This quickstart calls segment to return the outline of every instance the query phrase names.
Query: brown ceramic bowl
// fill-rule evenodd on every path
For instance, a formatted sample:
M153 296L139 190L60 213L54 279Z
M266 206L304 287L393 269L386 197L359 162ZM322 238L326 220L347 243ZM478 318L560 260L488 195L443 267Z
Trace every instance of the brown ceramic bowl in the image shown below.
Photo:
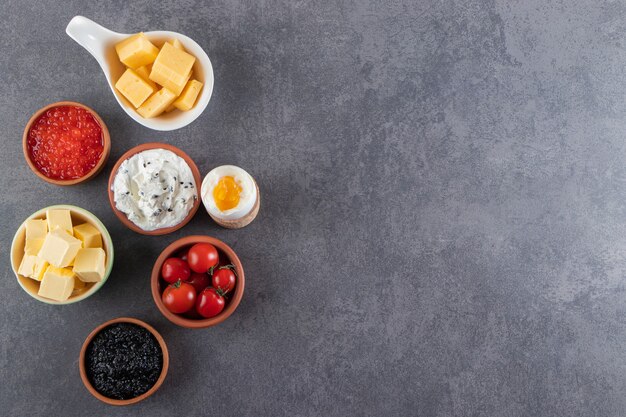
M163 338L153 327L142 321L137 319L125 317L121 317L106 322L95 328L87 337L80 351L79 364L79 369L81 380L89 392L95 397L101 401L111 405L115 405L120 406L133 404L143 400L155 393L162 384L167 374L169 363L169 356L166 344ZM156 339L161 347L163 359L161 374L155 384L145 393L132 399L124 400L113 399L106 397L95 390L88 378L85 367L85 357L87 348L96 334L106 327L116 323L132 323L147 329Z
M124 225L135 232L146 235L164 235L175 231L186 225L193 217L199 208L201 199L199 185L201 183L199 170L194 162L187 154L177 147L163 143L146 143L137 146L129 150L120 157L113 168L110 175L108 185L108 194L110 204L115 214ZM142 229L129 220L125 213L117 209L114 199L114 194L111 188L120 165L126 160L136 154L149 149L162 149L169 150L185 160L192 172L198 193L198 197L189 213L181 222L174 226L148 231Z
M35 112L26 125L23 134L22 143L23 141L23 152L27 163L33 172L40 178L49 183L64 186L73 185L88 181L97 175L104 167L109 156L111 147L111 141L109 132L107 126L97 113L91 108L80 103L69 101L60 101L48 105ZM31 128L40 116L50 109L61 106L72 106L79 107L88 111L100 125L102 130L103 146L103 151L99 161L89 173L82 177L76 179L66 180L58 180L49 178L39 171L32 161L28 151L28 135Z
M154 265L151 276L151 289L153 298L158 308L165 317L173 323L186 328L202 328L214 326L224 321L236 310L243 296L245 284L245 280L244 271L241 262L233 250L223 242L215 238L207 236L195 235L179 239L168 246L159 256ZM234 265L237 278L236 286L233 295L221 313L214 317L210 318L189 318L182 315L170 312L164 305L161 298L161 295L167 284L160 278L160 272L163 264L166 259L175 255L182 250L195 244L200 242L209 243L216 247L221 256L226 255L230 263Z

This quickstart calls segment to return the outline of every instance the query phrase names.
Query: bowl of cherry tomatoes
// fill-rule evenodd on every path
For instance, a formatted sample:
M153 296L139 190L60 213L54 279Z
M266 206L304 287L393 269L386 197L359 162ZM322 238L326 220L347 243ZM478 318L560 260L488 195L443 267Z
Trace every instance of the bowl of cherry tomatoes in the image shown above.
M164 249L155 262L151 276L151 290L156 306L167 319L180 326L190 328L203 328L216 325L224 321L235 311L243 296L245 280L242 264L233 250L223 242L213 237L196 235L177 240Z

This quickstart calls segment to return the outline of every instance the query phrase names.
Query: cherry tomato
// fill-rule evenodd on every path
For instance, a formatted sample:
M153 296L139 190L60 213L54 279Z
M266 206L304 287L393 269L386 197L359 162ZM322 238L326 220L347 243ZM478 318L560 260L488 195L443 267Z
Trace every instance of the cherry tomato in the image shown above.
M225 303L223 295L219 289L209 287L204 290L198 295L196 303L196 310L202 317L209 318L216 316L224 309Z
M188 262L190 267L194 272L205 273L212 267L218 264L219 260L217 249L212 245L208 243L197 243L190 248L188 254Z
M173 313L179 314L184 313L190 310L194 307L196 300L196 292L194 288L191 284L178 280L177 282L168 286L164 291L162 295L162 301L166 308Z
M229 265L223 266L213 270L212 279L212 283L213 287L220 289L225 294L233 290L235 286L236 282L236 275L234 271L234 265L230 264Z
M189 279L190 275L190 268L186 261L181 260L183 259L172 257L174 258L169 258L164 262L161 270L161 274L164 280L169 283L174 283L180 280L185 281Z
M199 293L203 290L211 285L211 281L209 275L205 273L200 273L192 272L190 278L186 281L194 287L197 293Z

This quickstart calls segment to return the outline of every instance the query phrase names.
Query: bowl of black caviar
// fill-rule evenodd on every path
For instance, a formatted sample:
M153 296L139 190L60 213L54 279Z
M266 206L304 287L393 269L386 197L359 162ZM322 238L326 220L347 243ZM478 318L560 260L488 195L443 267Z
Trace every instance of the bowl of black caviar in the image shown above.
M124 317L108 321L95 328L86 339L80 352L79 365L80 376L87 390L96 398L108 404L121 406L133 404L143 400L150 396L162 385L167 373L169 362L168 352L164 339L153 327L138 319Z

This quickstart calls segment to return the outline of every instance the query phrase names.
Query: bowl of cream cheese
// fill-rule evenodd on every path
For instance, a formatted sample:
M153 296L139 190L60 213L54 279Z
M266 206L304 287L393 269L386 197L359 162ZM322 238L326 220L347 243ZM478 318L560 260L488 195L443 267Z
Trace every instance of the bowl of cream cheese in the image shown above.
M118 160L111 172L108 185L109 201L114 212L120 221L130 229L138 233L148 235L163 235L179 229L189 222L198 209L200 203L199 188L201 184L199 170L193 161L185 152L174 146L162 143L146 143L130 149Z

